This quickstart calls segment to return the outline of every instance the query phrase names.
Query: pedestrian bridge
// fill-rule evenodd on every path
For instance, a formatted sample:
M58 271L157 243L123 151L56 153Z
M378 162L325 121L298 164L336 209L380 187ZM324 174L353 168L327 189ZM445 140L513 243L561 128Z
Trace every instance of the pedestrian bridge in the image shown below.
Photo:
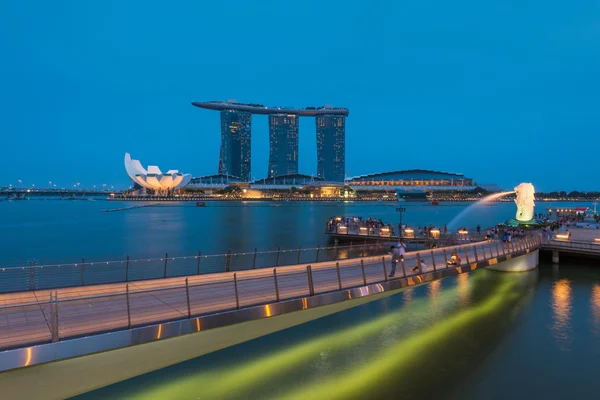
M395 277L390 278L390 256L374 256L237 271L72 287L57 289L47 288L0 294L0 328L3 334L0 340L0 370L6 370L149 342L252 320L261 319L372 295L492 266L526 256L534 255L537 263L537 250L541 244L541 236L535 235L515 240L509 246L497 241L474 243L430 250L408 252L398 267ZM461 255L463 265L457 266L446 265L452 251ZM426 270L413 268L423 259L427 266Z

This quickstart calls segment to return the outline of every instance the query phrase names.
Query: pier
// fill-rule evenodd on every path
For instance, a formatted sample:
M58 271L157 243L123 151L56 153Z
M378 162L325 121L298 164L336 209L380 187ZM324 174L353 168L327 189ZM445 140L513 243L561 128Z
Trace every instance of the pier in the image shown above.
M579 258L583 257L588 258L600 258L600 230L596 229L591 229L572 227L568 227L569 235L565 232L553 233L549 238L546 234L543 239L543 253L551 253L553 263L558 264L560 263L561 254L567 257L572 257Z
M497 241L460 245L432 250L408 252L397 268L395 277L388 277L391 270L390 256L374 256L255 269L106 284L79 286L57 289L38 289L0 294L0 327L3 333L0 344L0 371L172 337L250 320L264 318L381 293L491 266L534 253L541 244L541 236L534 235L515 240L509 247ZM452 252L457 252L463 259L461 266L448 266L446 262ZM427 270L413 269L422 259L427 263ZM87 265L88 271L94 267Z

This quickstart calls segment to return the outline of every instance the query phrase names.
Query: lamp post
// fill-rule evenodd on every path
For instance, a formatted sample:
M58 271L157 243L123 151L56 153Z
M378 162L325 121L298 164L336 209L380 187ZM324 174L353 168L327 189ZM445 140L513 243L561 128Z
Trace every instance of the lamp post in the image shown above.
M397 206L396 211L399 212L399 237L401 238L403 237L402 220L402 215L406 210L407 209L402 207L398 207Z

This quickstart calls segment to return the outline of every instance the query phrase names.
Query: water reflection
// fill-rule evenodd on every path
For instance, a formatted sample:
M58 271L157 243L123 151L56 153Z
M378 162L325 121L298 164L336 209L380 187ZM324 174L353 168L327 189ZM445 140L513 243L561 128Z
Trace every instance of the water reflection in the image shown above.
M570 325L572 306L571 302L572 292L571 282L567 279L560 279L553 284L552 291L552 299L553 321L552 327L553 335L559 345L560 350L568 350L570 342Z
M461 307L469 306L470 301L470 289L468 280L469 280L469 273L463 273L458 275L457 279L458 291L459 303Z
M593 332L595 336L600 336L600 284L594 284L592 288L591 305L591 309L593 325Z

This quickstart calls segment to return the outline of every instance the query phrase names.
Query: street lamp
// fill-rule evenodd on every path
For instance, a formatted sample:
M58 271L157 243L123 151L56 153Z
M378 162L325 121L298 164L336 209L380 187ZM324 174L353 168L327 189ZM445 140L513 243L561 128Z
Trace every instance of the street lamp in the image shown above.
M402 207L398 207L397 206L396 211L399 212L399 237L401 238L403 237L402 222L402 215L406 210L407 209Z

